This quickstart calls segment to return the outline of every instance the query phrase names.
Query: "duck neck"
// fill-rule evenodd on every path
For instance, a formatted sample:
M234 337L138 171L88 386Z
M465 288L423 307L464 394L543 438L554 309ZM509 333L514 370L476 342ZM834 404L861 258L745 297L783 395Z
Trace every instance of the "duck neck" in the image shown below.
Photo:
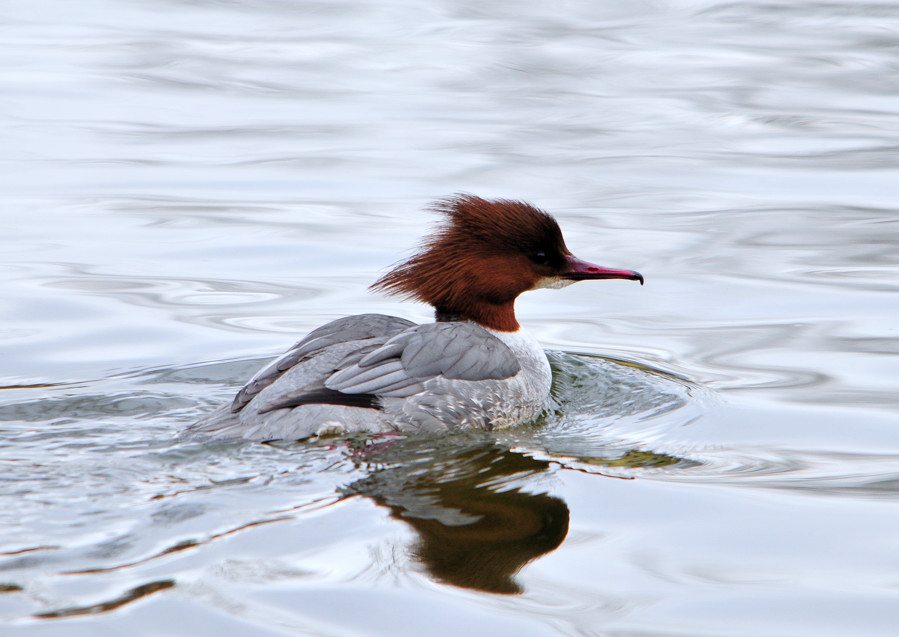
M516 332L521 328L515 316L514 300L500 305L487 303L474 304L464 309L445 308L435 307L435 318L437 322L468 321L476 323L488 329L505 332Z

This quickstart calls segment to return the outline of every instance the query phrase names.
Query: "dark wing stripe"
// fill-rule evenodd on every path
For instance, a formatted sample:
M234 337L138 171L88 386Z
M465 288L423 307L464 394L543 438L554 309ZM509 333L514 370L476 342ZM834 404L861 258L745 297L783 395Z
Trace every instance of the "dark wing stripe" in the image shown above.
M292 408L307 404L326 404L373 409L378 410L382 409L378 397L372 394L361 393L347 394L327 388L323 388L289 394L282 399L260 410L260 414L280 409Z

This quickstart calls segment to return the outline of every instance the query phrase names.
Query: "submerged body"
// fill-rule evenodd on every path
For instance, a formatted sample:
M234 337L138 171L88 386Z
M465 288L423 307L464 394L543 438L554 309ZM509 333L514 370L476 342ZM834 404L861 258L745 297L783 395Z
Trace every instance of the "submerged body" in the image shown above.
M387 274L372 286L427 302L435 308L437 322L419 325L397 317L367 314L338 319L315 330L259 373L231 401L184 432L189 437L257 440L295 440L317 435L350 432L437 432L465 428L489 429L531 421L541 412L549 395L551 376L548 360L538 342L519 326L514 315L514 301L521 292L540 287L561 287L583 279L623 278L642 281L642 276L632 271L603 268L575 259L566 248L556 221L546 213L521 202L484 200L470 195L442 201L436 208L451 220L426 242L422 251Z

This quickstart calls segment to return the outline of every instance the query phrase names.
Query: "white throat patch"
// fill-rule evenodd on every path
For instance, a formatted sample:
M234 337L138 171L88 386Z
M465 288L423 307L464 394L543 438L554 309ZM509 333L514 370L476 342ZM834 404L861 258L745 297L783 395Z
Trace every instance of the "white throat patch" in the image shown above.
M558 289L566 287L576 282L576 281L559 277L544 277L540 279L532 289Z

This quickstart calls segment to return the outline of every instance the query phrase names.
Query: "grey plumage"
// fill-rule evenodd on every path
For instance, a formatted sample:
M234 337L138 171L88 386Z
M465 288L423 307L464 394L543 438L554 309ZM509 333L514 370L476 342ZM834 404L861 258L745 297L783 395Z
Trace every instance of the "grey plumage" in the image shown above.
M326 431L365 431L441 430L467 426L490 428L510 413L538 411L530 404L506 402L522 399L519 355L492 332L471 322L451 322L420 325L394 317L370 314L343 318L314 330L281 357L262 370L236 395L235 400L186 430L188 438L298 439Z
M421 390L421 383L438 376L448 379L470 380L506 379L518 373L520 365L507 346L485 329L473 323L453 322L420 325L407 329L392 337L382 346L370 352L353 365L343 367L324 382L326 387L349 393L371 393L381 396L406 397Z
M231 410L234 414L239 411L264 389L281 377L286 371L323 350L342 342L353 342L388 337L417 324L402 318L377 314L364 314L338 319L314 330L296 344L281 357L256 374L250 382L237 393L231 405Z

